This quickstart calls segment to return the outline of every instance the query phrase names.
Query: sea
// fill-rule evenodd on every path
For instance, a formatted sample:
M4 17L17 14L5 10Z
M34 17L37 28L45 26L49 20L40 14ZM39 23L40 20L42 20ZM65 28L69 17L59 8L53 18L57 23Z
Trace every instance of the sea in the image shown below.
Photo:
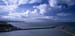
M47 29L43 29L31 30L20 30L8 32L2 32L1 31L0 36L73 36L70 34L60 30L61 29L65 26L68 26L68 30L66 30L70 32L73 33L71 32L75 33L75 22L57 22L45 23L32 23L20 22L8 22L8 24L12 24L13 25L21 28L25 28L38 27L51 26L58 26L55 28ZM72 30L72 28L73 28L73 29Z

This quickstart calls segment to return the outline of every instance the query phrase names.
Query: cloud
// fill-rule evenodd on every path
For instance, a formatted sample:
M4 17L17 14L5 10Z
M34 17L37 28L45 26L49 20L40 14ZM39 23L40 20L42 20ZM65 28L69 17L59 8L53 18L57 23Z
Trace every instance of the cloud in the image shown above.
M15 19L19 18L17 19L25 19L29 18L32 19L32 17L34 21L35 18L44 18L50 19L47 17L43 17L45 16L45 12L46 14L48 10L48 5L46 4L40 4L42 5L34 6L33 5L33 10L28 9L28 10L20 12L15 11L11 12L13 11L8 12L8 15L6 16L2 16L2 18L15 20ZM40 16L41 16L42 17L40 17Z
M7 16L1 16L3 18L8 20L14 20L14 21L26 21L26 22L41 22L41 21L45 21L45 20L56 20L57 21L58 20L59 21L59 20L62 21L63 19L62 20L58 16L70 16L71 14L70 13L57 13L56 16L46 16L45 14L50 12L50 7L58 7L58 5L57 5L59 1L56 0L51 0L51 1L49 1L50 2L50 7L49 6L48 4L33 5L32 10L29 9L26 9L25 11L23 10L23 11L19 12L16 11L15 9L19 8L17 6L22 4L33 4L33 3L40 3L42 0L20 0L18 1L18 0L15 0L15 2L11 0L10 1L9 3L11 3L11 5L8 6L5 6L4 7L2 6L2 7L0 7L1 8L1 11L9 11L7 12L8 13ZM19 2L19 3L16 3L16 2ZM12 3L15 5L12 5ZM55 10L57 10L54 8ZM11 3L11 2L13 2ZM64 1L65 2L65 1ZM15 3L15 4L14 4ZM29 7L30 8L30 7ZM52 11L52 10L51 10ZM54 13L54 12L53 12ZM54 14L53 14L54 15ZM68 20L68 19L67 19ZM65 20L64 21L65 21Z
M75 0L64 0L64 2L70 6L73 5L75 5Z
M5 12L16 11L14 10L18 7L15 5L10 5L8 6L4 5L0 5L0 11L7 11Z
M13 0L15 1L11 0L1 0L7 5L0 5L0 8L5 11L12 11L16 9L16 7L17 9L19 5L25 4L29 4L38 3L42 2L42 0Z
M8 11L5 9L8 9L4 6L6 5L2 6L4 5L0 5L0 11Z
M43 1L41 0L32 0L28 3L32 3L30 4L35 3L41 3Z
M52 8L53 7L57 6L57 0L49 0L49 4Z
M32 17L20 18L19 18L15 16L1 16L1 18L6 19L9 21L20 21L31 22L43 22L49 20L54 20L54 16L44 16Z
M45 13L49 13L47 12L49 7L47 4L41 4L37 6L33 6L33 10L29 10L29 9L25 11L19 12L13 11L15 12L7 12L9 13L8 16L2 16L2 18L12 20L16 21L20 21L33 22L39 22L46 21L43 19L48 19L46 20L50 19L53 20L55 18L52 16L45 16Z
M17 4L21 5L19 4L26 4L30 2L30 0L21 0L17 1L20 3Z
M34 9L32 10L29 10L23 11L19 13L20 12L14 12L16 11L12 12L9 12L8 16L22 16L27 17L40 16L44 16L45 12L46 14L48 10L48 5L46 4L42 4L38 6L33 6ZM36 8L34 8L34 7L35 7Z
M73 14L69 13L65 13L61 12L63 13L58 13L55 15L60 16L71 16Z
M75 0L49 0L49 5L52 7L57 7L61 8L62 6L67 5L70 6L75 5ZM61 5L58 5L59 4ZM63 5L63 4L64 4L64 5Z
M15 1L11 0L1 0L7 5L11 5L15 4L16 5L27 4L39 3L40 3L44 0L13 0Z
M44 22L45 21L46 22L48 20L53 20L54 17L52 16L37 16L39 17L34 17L26 18L25 21L28 22Z
M33 8L39 9L39 13L43 15L46 13L48 13L49 9L49 6L46 4L42 4L38 6L33 6Z
M18 5L23 4L30 4L37 3L41 3L43 1L41 0L17 0L18 1ZM16 0L15 0L15 1L16 1Z

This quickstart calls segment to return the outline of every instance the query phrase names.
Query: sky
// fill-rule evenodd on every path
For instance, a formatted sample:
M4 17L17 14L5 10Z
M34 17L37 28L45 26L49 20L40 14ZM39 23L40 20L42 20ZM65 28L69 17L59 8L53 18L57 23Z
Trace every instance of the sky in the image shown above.
M74 17L75 13L75 0L13 0L15 1L11 0L0 0L0 19L1 21L4 20L19 21L32 22L39 22L48 21L52 22L56 21L61 22L75 22L75 18L74 20L75 16Z

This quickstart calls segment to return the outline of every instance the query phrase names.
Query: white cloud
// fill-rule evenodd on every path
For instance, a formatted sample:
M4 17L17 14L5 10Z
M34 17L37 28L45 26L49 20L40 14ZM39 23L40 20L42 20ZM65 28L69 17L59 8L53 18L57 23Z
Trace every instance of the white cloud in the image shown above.
M20 21L31 22L45 22L43 21L50 20L54 20L54 16L44 16L32 17L20 18L13 16L2 16L2 18L7 19L9 21ZM46 19L47 20L45 20L45 19Z
M10 6L4 5L0 5L0 9L2 9L0 11L5 11L10 12L8 11L13 11L18 7L15 5L8 5Z
M1 11L6 11L10 14L9 12L15 12L17 10L15 10L18 6L22 4L26 4L31 2L32 3L39 3L43 0L14 0L14 3L13 0L6 0L8 1L4 0L2 0L8 5L3 5L5 6L1 5L1 7L0 5ZM26 16L32 15L32 16L36 15L34 16L38 15L37 16L41 14L42 15L43 15L47 12L48 8L48 5L46 4L42 4L38 6L35 7L37 8L32 11L29 10L25 11L24 11ZM8 3L6 3L6 2L7 2Z
M21 5L19 4L26 4L30 2L30 0L21 0L17 1L20 3L17 4Z
M0 5L0 11L5 11L9 10L4 6ZM6 10L6 9L7 9L8 10Z
M73 14L69 13L58 13L55 15L60 16L71 16Z
M43 22L49 20L54 20L54 16L40 16L36 17L31 17L24 20L27 22ZM45 19L46 19L46 20L45 21Z
M35 17L40 16L44 16L45 13L49 13L47 12L48 10L48 5L46 4L42 4L38 6L34 6L36 7L32 10L34 11L29 10L23 11L19 13L15 11L13 12L9 12L8 16L12 16L21 17L22 19L22 15L24 17Z
M8 11L12 11L16 9L16 7L17 9L19 5L24 4L28 4L39 3L43 1L41 0L1 0L7 5L0 5L1 10Z
M57 6L57 2L58 4L57 0L49 0L49 4L52 8L53 7Z
M75 5L75 0L49 0L49 4L50 6L55 8L55 7L59 7L60 8L63 4L67 4L68 6ZM58 4L61 4L60 6L58 6ZM62 3L64 3L62 4Z
M32 22L38 21L36 22L40 21L44 21L41 19L53 19L53 17L49 16L44 16L45 12L46 14L48 10L48 5L46 4L40 4L42 5L34 6L33 5L33 10L28 10L20 12L20 13L15 11L14 9L14 12L10 11L11 12L7 12L9 13L8 16L3 16L1 17L7 19L12 20L25 21L27 21L28 23L29 19L31 23ZM41 20L38 20L39 19Z
M41 19L52 19L53 21L54 17L52 16L44 16L45 12L46 14L48 10L48 5L46 4L42 4L38 6L33 6L34 10L33 8L33 11L29 10L24 11L20 12L20 13L15 11L13 12L7 12L9 13L8 16L3 16L1 17L6 19L13 20L24 21L31 22L37 22L44 21ZM34 9L34 7L35 7L35 8ZM29 20L30 20L31 21L29 21Z
M49 8L47 4L43 4L39 6L38 5L38 9L40 9L40 14L44 14L48 12Z
M43 0L1 0L7 5L11 5L15 4L16 5L27 4L39 3L43 2L41 1Z
M42 0L32 0L28 3L38 3L42 2Z
M3 0L7 5L9 2L10 5L13 4L19 5L24 4L28 4L39 3L43 1L41 0L13 0L15 1L11 0Z
M6 6L2 7L2 8L0 7L3 11L8 11L9 14L8 14L8 16L2 16L2 18L4 18L4 19L9 19L9 20L27 21L27 22L36 22L36 21L39 22L39 21L43 21L42 19L49 19L50 20L51 19L51 20L58 20L57 16L68 16L71 15L71 14L68 13L58 13L57 16L45 16L45 13L48 13L48 12L50 8L49 7L47 4L41 4L37 6L33 6L33 10L30 10L29 9L25 11L23 11L19 13L19 12L16 12L15 9L17 8L17 6L22 4L33 4L33 3L40 3L41 2L41 0L19 0L19 1L15 0L15 2L11 0L10 4L11 3L11 5L10 5L6 7ZM50 6L54 7L57 6L58 2L57 0L52 0L50 1ZM15 5L12 5L12 3ZM17 2L19 2L18 4ZM11 2L12 2L12 3ZM15 3L15 4L14 3ZM16 6L16 7L15 6ZM45 21L45 20L44 21Z
M46 4L42 4L38 6L33 6L33 8L39 9L39 14L43 15L49 11L49 6Z

